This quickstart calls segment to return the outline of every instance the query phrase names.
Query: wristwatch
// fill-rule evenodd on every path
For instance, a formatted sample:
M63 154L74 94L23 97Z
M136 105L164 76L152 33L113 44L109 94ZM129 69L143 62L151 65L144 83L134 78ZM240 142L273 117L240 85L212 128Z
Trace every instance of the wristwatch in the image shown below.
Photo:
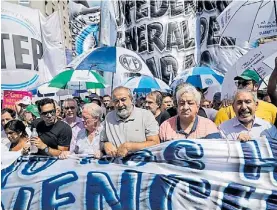
M49 147L48 146L44 148L43 151L47 154L49 154Z

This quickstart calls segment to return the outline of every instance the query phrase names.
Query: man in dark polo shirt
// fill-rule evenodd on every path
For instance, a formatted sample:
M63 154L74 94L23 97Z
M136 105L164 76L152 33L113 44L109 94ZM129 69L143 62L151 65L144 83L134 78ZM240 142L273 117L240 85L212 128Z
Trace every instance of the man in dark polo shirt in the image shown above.
M159 130L159 126L152 113L148 110L143 109L135 107L132 101L133 99L132 92L128 88L120 86L114 89L112 95L112 99L114 104L115 110L107 114L105 121L105 124L100 137L102 143L106 154L114 157L117 156L124 157L130 152L137 151L157 144L160 142L158 134Z
M38 108L42 120L36 124L36 129L39 137L32 137L31 140L34 144L39 149L37 155L59 156L62 151L68 151L69 149L72 136L72 131L70 126L66 123L57 119L56 114L56 109L54 100L49 98L45 98L39 101Z
M151 111L160 126L165 120L166 120L170 118L171 117L169 113L165 110L166 111L161 111L162 102L163 98L162 93L158 91L152 91L146 96L146 100L145 107L146 109Z

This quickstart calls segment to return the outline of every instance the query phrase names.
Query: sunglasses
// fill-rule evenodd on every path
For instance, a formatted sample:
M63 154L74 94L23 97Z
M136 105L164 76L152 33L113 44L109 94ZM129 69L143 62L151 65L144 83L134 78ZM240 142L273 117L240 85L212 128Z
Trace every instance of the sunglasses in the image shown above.
M65 110L70 110L68 109L74 110L75 108L75 106L71 106L67 107L64 107Z
M237 81L235 82L237 87L241 86L244 87L248 86L253 83L251 82L253 81L242 80Z
M41 112L40 115L45 116L49 115L47 114L54 115L56 114L56 110L54 109L52 110L44 112Z

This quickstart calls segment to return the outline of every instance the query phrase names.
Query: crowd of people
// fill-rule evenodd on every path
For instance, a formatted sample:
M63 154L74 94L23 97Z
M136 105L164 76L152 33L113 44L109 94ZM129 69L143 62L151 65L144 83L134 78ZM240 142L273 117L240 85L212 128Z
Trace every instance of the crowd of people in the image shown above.
M190 84L186 83L179 84L173 94L152 91L144 97L135 98L131 90L123 86L117 87L113 90L111 95L100 97L95 94L84 99L78 98L69 98L59 103L49 98L44 98L32 104L30 99L24 98L15 104L15 110L5 108L1 110L2 138L2 150L13 151L21 151L24 156L30 154L30 146L38 147L38 152L32 155L43 155L54 156L64 159L77 154L85 154L100 158L104 155L115 157L124 157L133 152L167 141L178 139L223 139L245 141L261 137L267 137L277 141L277 92L276 88L277 82L277 67L275 67L268 84L268 93L271 103L262 100L257 98L257 92L260 82L260 78L256 71L248 69L234 79L238 88L232 101L220 101L220 93L216 93L212 102L206 100L201 91ZM38 135L33 135L34 128Z

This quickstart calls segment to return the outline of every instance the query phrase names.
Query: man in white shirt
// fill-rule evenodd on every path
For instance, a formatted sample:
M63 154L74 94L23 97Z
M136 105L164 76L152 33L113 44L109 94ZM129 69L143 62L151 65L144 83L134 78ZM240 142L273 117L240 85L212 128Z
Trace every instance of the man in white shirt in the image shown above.
M226 121L219 125L219 129L223 138L234 140L247 141L251 139L259 137L264 136L275 139L277 138L277 129L273 125L266 121L254 115L258 105L257 95L251 91L243 89L237 91L234 98L233 107L236 117Z

